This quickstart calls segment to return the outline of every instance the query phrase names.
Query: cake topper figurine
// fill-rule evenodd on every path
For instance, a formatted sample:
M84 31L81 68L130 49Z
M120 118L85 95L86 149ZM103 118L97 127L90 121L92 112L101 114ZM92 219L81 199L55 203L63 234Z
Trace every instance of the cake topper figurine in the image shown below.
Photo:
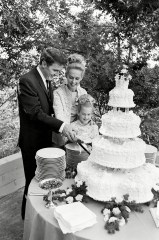
M132 77L129 73L128 70L128 66L124 65L123 66L123 67L120 71L120 72L115 75L115 80L117 88L118 87L127 88L130 80L132 79Z

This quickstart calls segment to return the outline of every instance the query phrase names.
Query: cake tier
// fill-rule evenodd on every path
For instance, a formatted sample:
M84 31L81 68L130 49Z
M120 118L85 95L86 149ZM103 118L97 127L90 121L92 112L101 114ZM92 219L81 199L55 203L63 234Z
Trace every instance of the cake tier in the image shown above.
M139 136L141 133L139 126L140 126L141 121L139 116L135 115L132 111L126 112L112 110L102 116L102 125L100 129L100 133L106 136L114 137L119 138L133 138Z
M119 203L123 200L123 195L128 194L129 196L128 201L135 201L138 203L143 203L152 200L153 196L151 190L159 181L159 169L153 165L148 163L138 168L129 170L112 170L105 167L102 167L96 164L89 161L85 161L78 164L77 169L77 174L76 179L85 181L87 188L87 194L94 199L100 201L110 201L114 196Z
M114 89L109 92L109 100L108 105L113 107L130 108L134 107L135 105L133 101L134 92L130 89L127 89L115 87Z
M91 154L90 155L88 159L90 161L95 162L100 165L112 168L124 168L122 169L134 168L138 167L144 164L145 162L145 157L144 153L146 145L144 141L143 140L138 138L130 140L118 142L121 140L115 139L107 139L102 137L97 139L93 141ZM117 142L114 141L119 141Z

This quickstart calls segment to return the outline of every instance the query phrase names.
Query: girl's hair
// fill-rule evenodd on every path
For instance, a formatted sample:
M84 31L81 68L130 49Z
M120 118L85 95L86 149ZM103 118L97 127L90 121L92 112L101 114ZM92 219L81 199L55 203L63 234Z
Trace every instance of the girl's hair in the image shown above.
M94 107L95 100L91 95L87 94L84 94L80 96L78 100L78 114L80 112L82 107L84 106L85 107L91 107L93 111Z
M82 79L85 72L85 67L86 63L84 57L82 55L78 54L74 53L76 54L73 54L69 55L68 59L67 59L66 74L67 77L67 73L68 75L70 69L76 69L81 70L82 74Z
M65 56L64 55L60 50L50 47L44 49L43 50L40 57L40 63L41 65L43 61L46 61L47 65L49 66L56 62L57 63L60 65L65 65L67 61L66 60Z

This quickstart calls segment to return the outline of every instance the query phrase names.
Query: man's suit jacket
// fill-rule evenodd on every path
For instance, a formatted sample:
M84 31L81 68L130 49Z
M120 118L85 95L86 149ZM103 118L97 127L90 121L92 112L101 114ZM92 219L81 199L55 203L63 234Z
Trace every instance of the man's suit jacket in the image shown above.
M52 95L50 100L43 81L41 77L36 68L35 68L24 75L20 79L18 89L19 110L20 124L19 145L21 149L25 149L27 151L34 149L34 151L45 147L51 146L52 138L52 131L58 132L63 122L51 116L53 114L53 110Z

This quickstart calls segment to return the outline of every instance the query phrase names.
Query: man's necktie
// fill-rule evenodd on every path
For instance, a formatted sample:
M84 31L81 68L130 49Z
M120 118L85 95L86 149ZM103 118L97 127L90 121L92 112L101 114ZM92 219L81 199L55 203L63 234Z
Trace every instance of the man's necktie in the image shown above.
M46 80L47 88L47 92L50 99L51 99L51 81L50 80Z

